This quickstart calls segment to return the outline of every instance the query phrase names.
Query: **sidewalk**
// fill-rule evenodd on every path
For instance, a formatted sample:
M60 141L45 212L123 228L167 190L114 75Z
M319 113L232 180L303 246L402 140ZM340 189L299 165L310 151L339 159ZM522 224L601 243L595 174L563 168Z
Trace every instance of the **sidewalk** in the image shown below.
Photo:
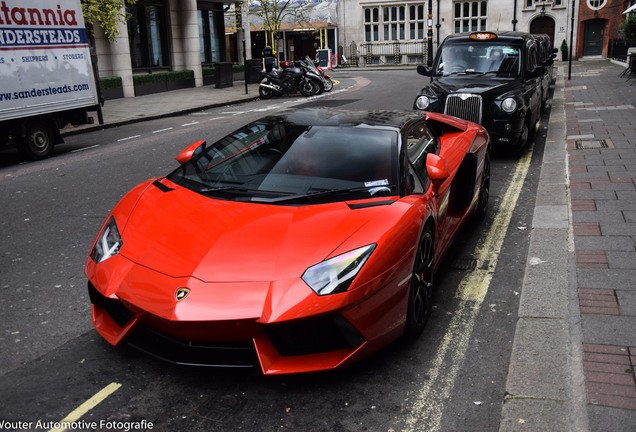
M232 87L217 88L213 85L171 91L129 98L114 99L105 101L102 111L104 124L98 125L97 112L93 113L94 124L84 125L77 127L68 127L62 131L62 135L72 135L90 130L100 129L180 114L216 107L252 101L259 97L258 84L248 84L247 93L244 81L236 81Z
M568 62L557 62L558 71L532 226L531 236L502 414L500 431L636 432L636 386L634 372L636 362L636 87L619 75L626 68L605 60L572 62L571 80L568 80Z
M557 78L541 171L516 331L501 418L500 431L636 432L636 211L636 86L619 75L626 68L606 60L573 61L570 81L567 62L556 62ZM85 126L66 131L70 134L252 100L258 97L258 84L250 84L246 95L244 82L235 82L233 87L221 89L209 86L138 97L106 101L103 111L105 124Z
M634 374L636 365L636 89L634 77L629 81L619 76L625 68L606 61L579 61L573 68L571 81L566 81L565 90L572 225L575 252L576 282L581 319L583 366L587 396L589 426L591 431L636 431L636 387Z

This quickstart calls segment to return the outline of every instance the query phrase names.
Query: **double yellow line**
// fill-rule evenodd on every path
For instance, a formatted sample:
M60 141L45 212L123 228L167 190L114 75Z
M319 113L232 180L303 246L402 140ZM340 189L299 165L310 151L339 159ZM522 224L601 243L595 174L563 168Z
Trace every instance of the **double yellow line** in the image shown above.
M61 425L57 428L51 429L47 432L62 432L67 430L67 425L77 422L84 415L120 388L122 384L113 382L108 385L82 404L63 419L58 422Z
M449 398L463 363L478 313L488 291L505 237L531 162L533 145L519 160L495 218L485 238L478 243L475 252L477 267L462 279L458 288L459 305L451 320L441 343L436 352L432 366L427 372L430 378L414 396L414 402L406 421L405 432L427 431L432 432L440 430L444 404Z

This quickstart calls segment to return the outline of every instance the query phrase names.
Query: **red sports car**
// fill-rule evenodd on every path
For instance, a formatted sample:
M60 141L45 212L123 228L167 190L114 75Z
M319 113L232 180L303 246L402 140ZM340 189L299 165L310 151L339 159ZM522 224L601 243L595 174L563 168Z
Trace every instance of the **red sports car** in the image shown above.
M429 316L434 271L461 226L473 216L486 214L490 185L489 136L480 125L435 113L374 111L364 112L310 109L284 112L255 121L208 146L204 140L193 143L176 157L181 165L169 175L149 180L131 190L108 216L92 248L85 267L92 306L92 318L97 331L112 345L126 343L167 361L187 365L260 367L265 375L327 370L351 364L402 336L420 335Z

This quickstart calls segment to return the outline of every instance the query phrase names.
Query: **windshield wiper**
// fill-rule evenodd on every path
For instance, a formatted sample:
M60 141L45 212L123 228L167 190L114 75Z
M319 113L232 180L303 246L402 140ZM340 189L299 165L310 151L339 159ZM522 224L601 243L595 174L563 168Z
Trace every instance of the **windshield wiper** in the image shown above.
M370 192L370 197L374 197L373 191L386 190L391 191L396 185L383 185L381 186L363 186L339 189L329 189L319 190L303 194L294 195L272 199L267 201L271 203L286 203L327 196L334 196L358 192Z

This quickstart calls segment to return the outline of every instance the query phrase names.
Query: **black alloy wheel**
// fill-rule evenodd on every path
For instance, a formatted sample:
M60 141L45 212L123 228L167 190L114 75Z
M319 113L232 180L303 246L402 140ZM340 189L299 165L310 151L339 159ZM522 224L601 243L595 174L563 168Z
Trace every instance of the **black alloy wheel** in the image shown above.
M484 167L483 167L481 183L476 211L475 212L475 217L481 219L485 217L487 213L489 199L490 185L490 155L487 150L484 160Z
M408 337L417 337L422 333L429 318L431 311L431 302L433 285L434 267L434 244L432 232L430 227L426 226L423 231L416 256L410 287L405 328L405 335Z

